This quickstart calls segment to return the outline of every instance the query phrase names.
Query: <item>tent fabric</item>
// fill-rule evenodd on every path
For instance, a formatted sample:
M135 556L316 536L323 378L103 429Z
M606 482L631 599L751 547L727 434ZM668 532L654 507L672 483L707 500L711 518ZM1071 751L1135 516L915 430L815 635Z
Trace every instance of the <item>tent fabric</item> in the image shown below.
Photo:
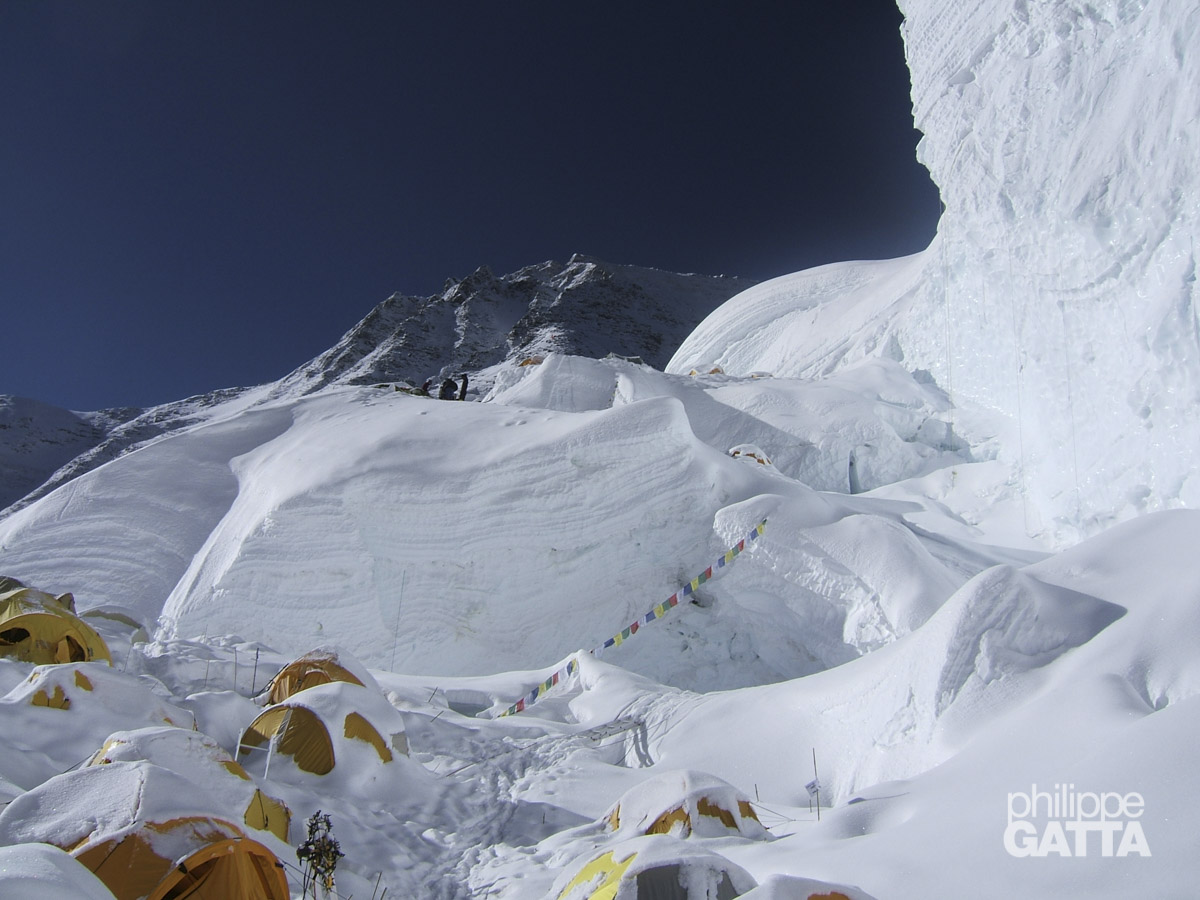
M362 665L343 652L333 648L317 648L299 657L283 667L269 684L267 690L267 704L272 705L282 702L300 691L320 685L335 682L341 682L365 686L378 687Z
M559 900L566 900L579 894L581 888L587 886L586 900L609 900L617 894L622 876L634 861L636 854L631 854L623 859L617 859L613 852L608 852L592 860L580 868L576 875L567 884L559 894Z
M287 879L270 847L286 848L273 834L259 832L257 841L228 817L239 815L246 800L227 810L230 793L221 785L200 784L145 760L94 765L59 775L14 799L0 813L0 844L36 842L51 843L70 853L98 877L118 900L181 900L185 897L217 896L231 900L288 900ZM196 881L211 884L215 890L196 893ZM241 782L230 773L228 782ZM180 877L190 872L191 881Z
M377 752L382 762L391 762L393 758L391 750L377 730L360 714L356 712L351 712L346 716L344 726L344 737L363 741L371 745Z
M288 900L290 895L282 867L273 854L262 845L250 839L234 839L212 843L178 864L159 884L147 900L182 900L186 898L217 897L234 900Z
M692 900L685 885L681 866L674 864L667 864L643 870L636 875L637 900ZM703 900L735 900L739 895L733 885L728 873L720 873L716 888L715 896L707 894Z
M345 682L332 682L306 689L263 711L244 731L238 745L236 759L256 774L266 775L266 762L280 754L289 756L301 772L318 775L327 775L341 759L352 764L342 773L371 779L380 776L374 766L396 764L396 754L407 756L403 718L377 687ZM277 772L271 762L271 778L288 777L282 772Z
M149 823L139 830L114 839L94 844L76 855L77 859L104 881L118 900L182 900L186 897L212 896L232 900L288 900L289 894L285 875L274 854L263 845L246 837L233 824L203 817L185 817L160 823ZM189 849L178 857L161 855L162 836L169 836L175 844L183 841Z
M142 678L123 673L105 663L93 662L41 665L33 669L28 678L13 687L0 701L0 709L6 704L34 705L66 711L76 721L75 730L60 742L65 745L90 737L76 761L97 746L115 725L135 728L150 724L175 726L191 730L195 718L190 711L169 704L159 698Z
M672 834L685 839L693 835L701 837L720 837L731 833L755 839L765 839L767 835L748 798L733 786L714 776L699 771L680 770L666 772L639 784L624 794L605 816L605 823L610 830L630 834Z
M144 760L176 773L203 786L215 806L229 814L243 813L241 817L248 828L270 832L284 842L288 842L291 814L285 803L263 793L255 784L249 773L210 737L199 732L167 727L153 727L114 733L85 765L89 767Z
M287 843L291 816L290 811L284 803L265 794L256 788L244 815L244 820L249 827L273 833L283 842Z
M77 662L102 661L111 664L111 655L105 643L97 632L75 615L73 599L70 594L55 596L29 587L16 587L0 594L0 655L37 665Z
M758 885L749 873L722 856L679 838L665 835L650 835L623 841L597 855L584 859L579 867L566 872L556 880L549 895L557 900L732 900L753 890Z
M282 705L269 708L257 717L245 731L239 743L237 757L240 762L253 748L266 746L278 736L273 750L291 757L300 769L318 775L328 774L335 766L335 755L329 732L324 723L313 711L301 706Z

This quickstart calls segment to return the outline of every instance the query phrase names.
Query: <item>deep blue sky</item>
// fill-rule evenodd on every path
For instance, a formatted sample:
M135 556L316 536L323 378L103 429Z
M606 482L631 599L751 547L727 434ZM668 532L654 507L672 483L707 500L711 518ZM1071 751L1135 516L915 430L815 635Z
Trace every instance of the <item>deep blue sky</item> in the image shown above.
M0 390L80 410L161 402L220 387L271 381L320 352L393 291L425 296L485 263L498 274L579 251L614 262L763 279L838 259L895 257L927 246L939 215L938 193L917 161L898 11L890 0L755 2L356 2L281 0L32 0L0 3L0 311L9 355Z

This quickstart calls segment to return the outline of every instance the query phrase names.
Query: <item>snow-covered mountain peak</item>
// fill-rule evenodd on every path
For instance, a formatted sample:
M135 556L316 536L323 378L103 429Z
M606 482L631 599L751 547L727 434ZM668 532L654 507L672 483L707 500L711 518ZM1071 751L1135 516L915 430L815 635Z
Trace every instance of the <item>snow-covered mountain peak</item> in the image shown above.
M501 363L556 352L600 357L610 352L639 357L659 368L705 313L751 284L744 279L676 274L653 269L611 264L576 253L566 264L549 261L498 277L485 265L462 279L448 281L440 294L422 298L395 294L377 307L330 349L281 380L274 394L281 397L307 394L330 385L404 381L419 385L428 378L437 380L463 372L476 373Z

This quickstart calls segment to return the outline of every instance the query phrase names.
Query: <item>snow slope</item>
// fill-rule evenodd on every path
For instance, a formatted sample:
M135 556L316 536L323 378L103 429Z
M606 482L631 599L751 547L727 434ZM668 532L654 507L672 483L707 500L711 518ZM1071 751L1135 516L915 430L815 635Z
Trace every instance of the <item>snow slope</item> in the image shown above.
M969 451L947 431L944 398L894 366L872 363L855 379L835 378L821 385L792 380L672 377L625 361L552 356L543 365L521 368L483 404L446 403L375 388L350 388L268 405L155 441L63 486L0 523L7 569L31 583L75 592L81 609L112 603L130 609L164 638L233 633L296 654L327 640L350 647L369 664L416 672L462 674L537 667L603 640L673 593L765 516L791 546L766 540L762 552L704 591L706 604L679 610L679 631L664 632L626 662L637 671L696 688L777 680L837 665L918 626L963 580L991 562L1030 558L1023 548L992 548L983 533L913 501L871 502L815 493L800 481L847 491L851 476L867 488L969 462ZM905 514L922 512L961 532L962 546L951 549L906 524ZM697 671L674 652L691 643L706 647L713 668ZM747 442L763 448L772 464L733 459L724 451Z
M0 509L3 509L43 484L61 467L102 441L108 428L114 424L105 413L77 413L24 398L0 395Z

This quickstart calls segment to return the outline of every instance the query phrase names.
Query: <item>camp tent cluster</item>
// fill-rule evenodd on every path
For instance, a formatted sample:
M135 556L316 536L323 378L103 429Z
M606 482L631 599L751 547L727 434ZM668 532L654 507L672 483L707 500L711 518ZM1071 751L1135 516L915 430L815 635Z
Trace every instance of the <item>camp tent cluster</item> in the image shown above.
M242 763L265 775L267 767L277 785L329 776L336 790L351 789L379 798L398 783L414 784L413 778L396 778L399 768L431 778L417 763L408 760L403 721L365 667L348 655L325 647L305 654L281 669L259 698L266 707L243 731L234 756L197 729L194 714L167 702L154 692L153 682L112 668L104 642L75 616L70 596L56 597L9 580L2 584L9 627L5 645L15 663L34 666L0 701L0 707L22 708L26 728L63 735L41 769L29 768L25 786L0 813L0 845L45 844L62 851L29 858L49 881L87 884L93 895L121 900L169 900L205 896L251 900L286 900L290 895L283 860L292 855L292 812L283 800L268 793Z
M332 648L316 648L282 667L257 699L260 709L228 751L196 728L194 713L166 702L154 689L154 681L113 669L104 641L75 615L70 595L58 597L9 581L0 584L10 627L3 646L28 675L0 700L0 706L24 707L26 726L64 735L58 757L46 755L49 774L30 770L26 786L0 812L0 896L21 895L25 883L62 887L62 895L94 900L181 900L206 896L243 900L287 900L291 896L285 864L301 831L280 792L296 803L316 789L380 802L433 785L427 796L438 796L433 776L409 757L403 718L367 669L350 655ZM546 900L784 900L819 897L829 900L871 900L861 892L790 878L758 886L747 872L713 849L714 842L769 840L750 799L733 786L701 771L674 771L650 777L622 796L593 824L594 848L567 862ZM34 881L3 866L29 866ZM124 730L97 730L118 722Z

